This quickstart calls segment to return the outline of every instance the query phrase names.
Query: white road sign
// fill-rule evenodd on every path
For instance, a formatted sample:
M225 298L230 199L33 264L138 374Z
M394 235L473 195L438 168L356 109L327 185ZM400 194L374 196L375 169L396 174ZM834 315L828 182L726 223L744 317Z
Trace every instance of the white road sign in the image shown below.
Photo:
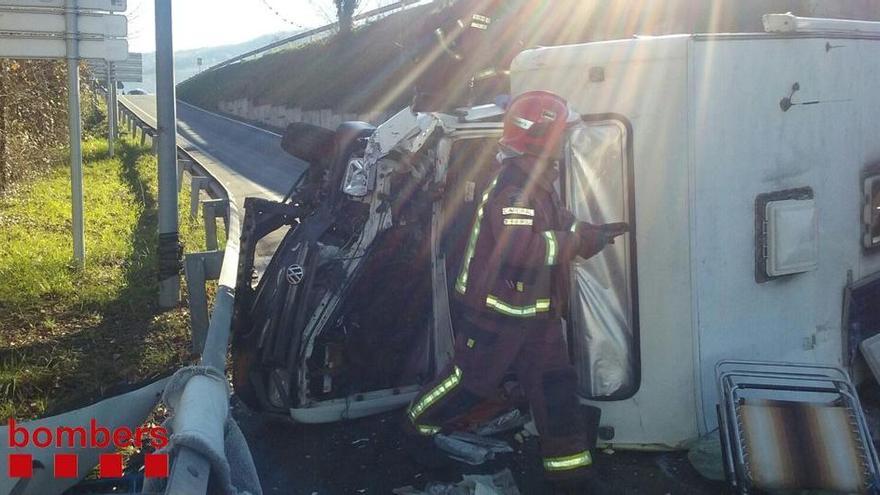
M142 82L143 78L143 58L141 53L129 53L128 58L124 61L112 63L112 76L114 80L125 82ZM102 60L88 60L87 63L91 71L92 75L101 80L106 77L107 68L106 63Z
M127 0L78 0L78 9L83 10L95 10L119 12L125 11L127 7ZM19 7L63 8L65 5L65 0L0 0L0 8L6 6Z
M9 32L54 33L60 34L66 32L65 16L63 12L48 12L44 13L26 12L0 11L0 31ZM127 37L127 18L122 15L93 15L85 14L77 16L78 27L77 31L83 35L102 35L106 37Z
M115 80L123 82L143 82L143 77L141 70L128 70L114 69L113 74Z
M38 37L15 37L0 33L0 57L17 58L66 58L66 40L62 38ZM79 40L79 50L80 58L87 59L103 59L111 61L122 61L128 59L128 42L123 39L108 39L104 40Z

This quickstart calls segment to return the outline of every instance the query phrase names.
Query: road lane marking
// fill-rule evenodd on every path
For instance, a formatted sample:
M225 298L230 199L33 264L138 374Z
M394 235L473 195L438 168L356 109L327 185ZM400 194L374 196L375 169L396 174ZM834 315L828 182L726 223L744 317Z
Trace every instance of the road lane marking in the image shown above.
M273 136L281 138L283 136L276 133L260 127L238 120L213 112L207 110L188 103L178 99L178 103L191 107L197 110L228 121L269 134Z
M239 171L219 160L200 146L190 140L183 137L179 136L187 145L191 146L211 160L212 163L221 168L231 175L238 178L238 182L247 182L241 185L249 185L256 189L265 193L265 199L277 200L284 195L269 190L250 179L242 175ZM153 118L152 115L145 111L144 109L127 98L125 98L125 104L134 107L148 117ZM224 184L217 176L215 171L215 179L223 185L228 187L229 182ZM182 123L178 119L178 127ZM186 147L182 147L178 144L185 152ZM226 119L235 122L233 119Z

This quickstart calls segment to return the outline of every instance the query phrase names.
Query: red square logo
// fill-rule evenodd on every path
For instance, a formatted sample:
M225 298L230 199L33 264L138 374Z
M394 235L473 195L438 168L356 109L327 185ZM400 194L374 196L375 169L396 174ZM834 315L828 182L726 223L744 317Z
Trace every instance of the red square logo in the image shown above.
M8 474L10 478L31 478L33 473L33 463L31 454L8 454Z
M123 475L123 462L121 454L101 454L99 457L99 478L121 478Z
M169 461L168 454L145 454L145 477L150 478L167 478L169 475Z
M78 464L78 456L75 454L54 454L54 478L77 478Z

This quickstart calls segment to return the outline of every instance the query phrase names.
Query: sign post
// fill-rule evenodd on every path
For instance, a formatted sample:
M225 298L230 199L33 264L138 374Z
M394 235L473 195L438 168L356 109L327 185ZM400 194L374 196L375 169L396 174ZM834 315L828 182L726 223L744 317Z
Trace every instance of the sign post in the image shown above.
M110 109L108 109L108 122L110 129L109 128L111 143L117 136L117 129L118 107L117 97L118 79L113 70L115 63L108 61L108 65L111 69L111 83L108 87L109 94L111 101Z
M111 63L105 60L106 84L107 91L106 96L107 113L108 131L108 153L111 158L115 155L114 148L115 134L115 125L116 107L113 100L113 89L115 82L112 73Z
M176 101L173 52L171 0L155 0L156 58L156 87L158 140L159 210L159 262L160 282L159 305L166 308L176 306L180 300L181 251L178 230Z
M74 260L82 268L85 258L83 180L81 139L82 141L80 96L79 60L77 30L77 0L67 0L66 24L68 79L68 98L70 158L71 170L72 210L72 225Z
M124 38L127 34L127 21L124 16L106 13L125 11L127 0L0 0L0 57L21 58L66 58L68 71L68 114L71 179L73 252L76 265L83 267L85 259L83 177L81 140L82 135L79 62L81 58L103 59L109 61L126 59L128 54L127 42ZM111 134L114 129L115 122L110 122ZM112 74L108 74L109 82L113 83ZM108 114L115 116L112 109L108 109ZM110 148L112 154L112 140Z

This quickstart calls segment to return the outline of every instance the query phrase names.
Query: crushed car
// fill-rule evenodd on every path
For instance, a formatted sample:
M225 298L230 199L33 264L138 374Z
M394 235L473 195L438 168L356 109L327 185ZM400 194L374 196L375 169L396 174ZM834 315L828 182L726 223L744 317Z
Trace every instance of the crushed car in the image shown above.
M268 413L288 414L297 422L318 423L362 417L403 406L452 358L454 335L454 306L449 303L480 196L500 167L495 158L504 110L496 105L481 105L449 114L402 111L377 128L356 122L342 124L336 132L301 123L289 125L281 146L288 152L312 165L281 203L252 197L246 200L233 327L233 380L236 392L251 408ZM260 263L260 241L281 229L289 229L268 264Z

